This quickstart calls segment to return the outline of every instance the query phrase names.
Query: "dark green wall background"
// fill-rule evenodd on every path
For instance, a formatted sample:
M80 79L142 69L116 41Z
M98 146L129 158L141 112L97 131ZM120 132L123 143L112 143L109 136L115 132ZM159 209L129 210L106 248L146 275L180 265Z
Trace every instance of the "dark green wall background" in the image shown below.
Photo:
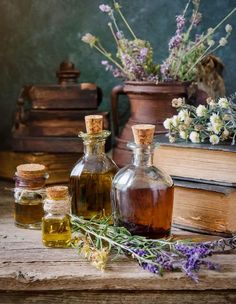
M81 71L80 82L95 82L104 90L104 98L101 109L109 109L109 97L112 87L119 82L101 67L100 62L102 57L81 42L81 38L85 32L90 32L101 38L107 48L111 48L113 41L107 26L108 18L98 10L98 5L104 2L97 0L0 0L0 74L0 138L3 146L9 136L17 98L21 86L28 83L55 83L55 71L61 61L67 58L75 62ZM131 25L139 37L150 41L155 49L155 57L160 62L167 56L168 40L175 30L175 16L181 12L188 0L122 0L123 11L129 20ZM220 49L217 54L222 57L226 66L225 77L228 95L236 91L235 71L236 67L236 13L228 22L232 24L234 29L230 39L230 43L224 49ZM236 4L236 0L201 0L201 10L205 15L200 29L205 29L210 25L214 25L224 17ZM224 33L224 26L220 32ZM108 4L112 1L103 1Z

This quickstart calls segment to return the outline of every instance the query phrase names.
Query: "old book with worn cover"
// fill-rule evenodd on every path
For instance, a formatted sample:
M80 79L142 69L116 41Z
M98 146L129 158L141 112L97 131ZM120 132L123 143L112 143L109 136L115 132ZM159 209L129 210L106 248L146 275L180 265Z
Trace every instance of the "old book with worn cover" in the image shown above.
M174 202L173 221L173 225L179 228L184 228L188 230L222 235L231 235L236 233L236 188L225 186L212 185L210 184L186 181L174 180L175 184Z
M236 186L236 145L226 144L215 145L215 146L208 144L194 144L182 142L176 143L169 143L168 138L164 136L161 136L157 138L159 145L155 150L154 155L154 165L160 167L173 177L186 180L198 180L204 183L212 183L231 186Z

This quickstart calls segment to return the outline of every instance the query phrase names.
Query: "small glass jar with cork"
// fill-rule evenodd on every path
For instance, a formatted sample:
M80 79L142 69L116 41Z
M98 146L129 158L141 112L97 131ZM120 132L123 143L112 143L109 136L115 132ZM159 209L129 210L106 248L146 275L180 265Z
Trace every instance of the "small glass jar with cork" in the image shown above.
M113 215L114 221L117 226L125 226L131 233L153 238L168 236L170 232L171 228L173 204L173 192L174 194L173 182L170 176L154 166L152 162L154 147L153 140L155 125L144 125L134 125L132 129L135 141L134 143L129 143L128 147L133 150L133 159L131 164L121 169L114 178L112 189L112 199Z
M15 225L20 228L37 229L41 229L41 225L43 214L43 200L45 196L45 184L48 177L45 166L40 164L24 164L17 166L16 171L14 178L15 182L14 195L15 200L14 207L14 211Z
M118 170L116 165L105 153L105 142L110 133L109 131L103 129L103 116L99 115L89 115L85 117L86 129L87 133L82 132L78 135L82 138L84 146L84 155L77 163L72 170L70 178L70 182L72 197L72 210L74 214L85 217L87 219L97 215L100 216L107 216L111 215L111 201L110 194L112 182L114 176Z
M68 188L67 186L55 186L46 188L46 198L44 201L44 207L45 215L42 221L42 241L45 246L50 247L67 247L71 239L70 219L69 215L71 211L71 199L69 195Z

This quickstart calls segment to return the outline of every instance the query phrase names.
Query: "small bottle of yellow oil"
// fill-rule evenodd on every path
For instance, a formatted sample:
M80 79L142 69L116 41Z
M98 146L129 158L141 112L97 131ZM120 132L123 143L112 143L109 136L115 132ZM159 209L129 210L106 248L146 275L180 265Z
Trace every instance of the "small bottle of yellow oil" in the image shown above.
M67 247L71 239L71 234L70 221L69 217L71 206L71 202L68 190L68 187L64 186L55 186L53 187L48 187L46 190L47 197L44 201L44 207L45 215L42 220L42 241L45 246L50 247Z

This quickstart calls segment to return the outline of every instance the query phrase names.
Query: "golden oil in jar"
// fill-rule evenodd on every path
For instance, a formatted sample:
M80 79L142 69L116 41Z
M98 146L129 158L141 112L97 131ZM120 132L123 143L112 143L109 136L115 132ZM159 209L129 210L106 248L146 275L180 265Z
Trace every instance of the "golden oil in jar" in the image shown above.
M67 247L71 240L71 233L69 213L70 213L70 199L68 191L68 187L64 186L53 186L55 187L50 187L46 189L47 197L44 202L44 209L46 213L42 221L42 241L45 246L50 247Z
M22 164L17 167L14 179L15 179L15 183L14 196L15 200L14 205L14 213L15 225L20 228L37 229L41 229L42 218L44 214L43 207L43 201L45 194L45 190L44 188L46 180L48 176L45 172L45 166L38 164Z
M56 216L52 217L44 217L43 220L42 224L43 238L43 244L48 247L67 247L71 239L71 236L70 221L68 216Z

